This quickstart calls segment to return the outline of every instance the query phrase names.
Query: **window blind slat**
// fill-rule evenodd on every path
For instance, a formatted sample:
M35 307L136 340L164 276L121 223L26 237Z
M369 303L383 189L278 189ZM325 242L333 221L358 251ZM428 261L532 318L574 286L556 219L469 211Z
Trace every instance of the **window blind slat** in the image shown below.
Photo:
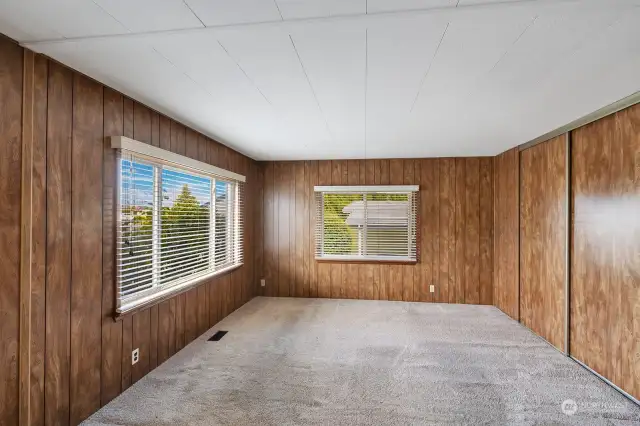
M403 187L384 186L378 191L374 185L364 187L318 187L315 192L316 238L316 258L355 260L398 260L417 261L416 226L418 188L402 186Z
M129 308L139 300L146 300L169 287L237 265L241 264L243 248L243 183L177 167L169 166L162 162L155 163L147 158L141 158L127 151L120 151L119 156L119 188L116 240L116 277L118 289L118 308L125 305Z

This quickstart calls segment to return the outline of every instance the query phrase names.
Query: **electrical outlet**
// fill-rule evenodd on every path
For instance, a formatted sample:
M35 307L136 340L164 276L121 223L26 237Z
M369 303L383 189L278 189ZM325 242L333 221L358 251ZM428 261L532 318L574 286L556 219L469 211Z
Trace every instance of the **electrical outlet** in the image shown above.
M430 285L430 292L433 293L435 292L435 285Z
M139 360L139 348L137 348L132 351L132 365L136 364Z
M265 287L266 285L266 281L265 279L261 279L260 282L261 287Z

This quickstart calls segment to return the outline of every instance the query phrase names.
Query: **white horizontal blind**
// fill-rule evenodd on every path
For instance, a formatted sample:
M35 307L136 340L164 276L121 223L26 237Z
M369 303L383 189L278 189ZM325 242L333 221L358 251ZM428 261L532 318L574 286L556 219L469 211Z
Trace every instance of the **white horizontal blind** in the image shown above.
M240 265L243 260L243 183L152 160L122 149L118 156L119 174L119 190L116 232L116 250L118 311L123 312L181 285L186 285L199 278Z
M418 191L384 187L382 191L376 191L374 187L359 188L319 187L315 193L316 209L316 258L330 260L370 260L393 261L417 261L416 223L418 198Z

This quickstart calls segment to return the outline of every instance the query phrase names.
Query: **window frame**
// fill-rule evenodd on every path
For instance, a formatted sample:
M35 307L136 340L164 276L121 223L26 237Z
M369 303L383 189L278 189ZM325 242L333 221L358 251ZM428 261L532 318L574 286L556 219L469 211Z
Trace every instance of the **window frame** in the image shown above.
M379 263L402 264L416 264L419 259L419 240L420 236L419 229L419 185L362 185L360 186L314 186L314 199L316 204L315 225L315 250L314 257L317 262L348 263ZM325 222L324 194L332 194L361 195L365 211L367 207L367 194L397 194L407 195L409 202L408 206L407 241L407 256L383 255L372 255L366 254L367 232L367 225L363 228L364 254L325 254L324 236ZM412 236L415 247L411 247ZM416 254L413 258L410 253Z
M114 256L115 318L119 317L152 305L194 287L203 281L241 267L244 263L244 209L243 186L246 181L245 176L156 147L121 136L111 136L111 147L116 150L115 158L116 168L114 214ZM200 177L210 179L210 204L208 248L209 252L209 269L162 283L159 265L162 242L161 236L162 230L161 224L152 228L152 265L151 270L152 286L132 295L125 296L121 294L119 272L121 261L118 257L121 243L117 238L122 226L122 163L123 155L131 155L140 163L153 168L153 190L152 223L156 223L162 215L162 171L167 169ZM231 258L216 270L215 250L216 218L216 186L217 182L226 182L233 195L227 204L228 214L233 212L231 223L227 224L226 240L233 242L227 248L227 256Z

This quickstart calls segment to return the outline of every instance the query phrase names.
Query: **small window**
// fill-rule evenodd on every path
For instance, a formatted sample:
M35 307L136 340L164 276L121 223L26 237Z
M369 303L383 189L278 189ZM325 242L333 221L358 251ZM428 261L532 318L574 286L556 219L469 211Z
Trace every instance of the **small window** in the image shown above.
M417 260L416 241L416 219L418 186L362 186L358 187L336 186L315 187L316 217L316 260L355 261L406 261L411 262Z
M171 293L207 277L241 265L243 260L242 234L243 224L243 182L210 174L171 162L159 160L121 149L118 156L119 195L117 211L116 237L117 293L117 311L121 313Z

